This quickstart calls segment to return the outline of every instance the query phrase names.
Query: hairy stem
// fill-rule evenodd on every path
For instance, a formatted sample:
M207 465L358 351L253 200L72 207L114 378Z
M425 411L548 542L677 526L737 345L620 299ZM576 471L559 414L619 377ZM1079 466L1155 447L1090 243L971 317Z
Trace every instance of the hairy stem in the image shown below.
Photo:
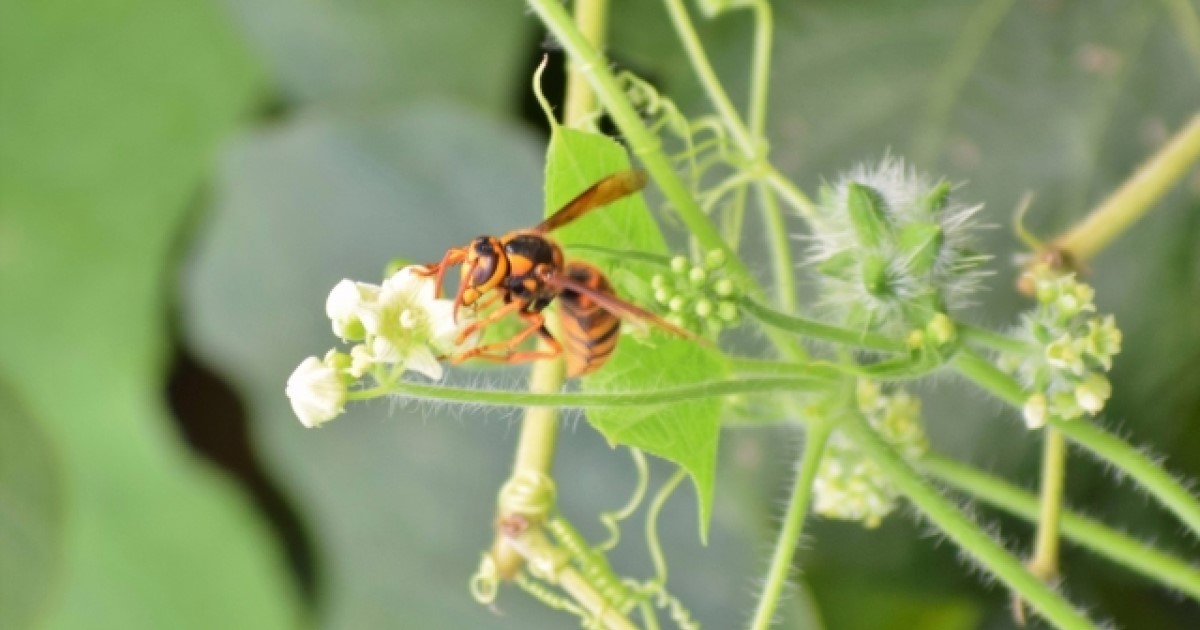
M1143 487L1186 524L1194 534L1200 535L1200 503L1182 482L1171 475L1161 464L1133 445L1089 422L1052 420L1050 424L1078 446L1104 461Z
M1200 114L1196 114L1174 138L1085 218L1065 233L1052 241L1051 248L1067 253L1076 263L1090 259L1153 207L1186 172L1189 167L1200 157Z
M959 322L955 322L955 329L963 340L995 351L1016 353L1024 356L1038 351L1036 347L1024 341L984 328Z
M749 104L749 132L759 147L762 159L766 159L768 144L765 135L770 79L773 32L773 14L768 0L757 0L753 6L755 24L754 43ZM780 308L789 313L797 312L796 281L788 233L782 210L771 187L764 180L756 183L757 195L770 241L773 277L775 282L775 298Z
M1096 628L1091 622L1068 602L1027 570L1019 560L1008 552L931 486L871 428L861 414L855 412L848 415L841 426L866 454L879 466L902 493L935 525L976 561L1011 589L1014 593L1055 626L1068 630Z
M856 331L776 311L751 299L745 299L740 302L742 310L764 324L799 335L829 342L885 352L907 352L907 346L903 341L895 340L873 333Z
M1111 529L1097 520L1065 510L1061 514L1061 530L1064 538L1128 569L1183 593L1200 602L1200 570L1175 557L1121 532ZM1033 495L1001 479L944 456L930 453L923 457L919 463L920 470L944 484L963 492L978 500L1006 511L1032 523L1037 523L1041 513L1038 499Z
M800 540L808 510L813 485L833 423L823 419L809 423L804 449L787 509L787 513L774 547L770 566L762 593L759 598L754 617L750 626L752 630L766 630L772 623L782 590L787 580L797 545Z
M662 404L672 404L694 400L738 394L768 393L786 391L814 391L828 388L828 380L806 376L742 378L702 382L681 386L644 391L592 393L545 393L448 387L405 381L398 381L387 386L350 392L347 400L365 400L391 395L412 399L487 406L514 407L543 407L584 409L634 407Z

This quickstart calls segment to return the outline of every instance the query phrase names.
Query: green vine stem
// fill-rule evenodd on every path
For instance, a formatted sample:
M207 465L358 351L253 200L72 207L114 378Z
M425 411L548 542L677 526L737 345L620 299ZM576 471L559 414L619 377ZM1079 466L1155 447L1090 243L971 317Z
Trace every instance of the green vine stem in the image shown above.
M576 127L595 112L595 94L584 76L574 64L569 64L567 88L564 97L565 101L563 115L564 124L569 127ZM601 47L606 40L608 0L578 0L574 3L575 15L575 22L583 36L595 46Z
M795 551L800 540L809 505L813 485L833 424L824 418L809 423L802 458L795 479L784 522L780 530L763 590L760 596L751 625L751 630L766 630L771 626L782 590L787 580Z
M839 425L887 475L900 491L943 532L971 557L993 574L1046 619L1059 628L1068 630L1096 628L1093 624L1067 601L1027 570L1019 560L1008 552L931 486L874 431L860 414L852 413Z
M1200 534L1200 502L1183 484L1143 451L1120 438L1088 422L1051 420L1050 424L1078 446L1111 465L1121 473L1138 483L1174 513L1196 534Z
M1061 514L1061 529L1063 537L1130 570L1180 591L1195 600L1200 602L1200 570L1183 561L1113 529L1094 519L1065 510ZM968 494L976 499L1001 509L1033 523L1038 522L1040 513L1039 500L1033 495L1001 479L985 473L955 460L938 454L927 454L919 463L920 469L943 484Z
M1037 348L1027 342L984 328L959 322L955 322L955 330L964 341L978 345L991 350L1026 355L1037 352Z
M764 324L792 333L820 340L884 352L907 352L908 348L903 341L895 340L873 333L855 331L777 311L748 298L741 301L742 310Z
M407 381L399 381L375 388L353 391L348 394L348 401L367 400L392 395L410 399L486 406L572 408L579 409L635 407L663 404L675 404L694 400L740 394L756 394L778 392L818 391L828 388L828 380L803 376L788 376L743 378L702 382L682 386L644 391L607 392L603 393L556 392L549 393L477 389L440 386Z
M701 43L682 0L664 0L671 21L695 73L717 113L729 131L742 154L749 159L757 158L759 151L758 143L744 123L716 74Z
M1044 443L1041 478L1039 519L1033 555L1029 565L1034 574L1045 580L1055 579L1058 573L1060 517L1064 491L1067 448L1065 440L1059 430L1047 429L1044 436Z
M1200 156L1200 114L1196 114L1180 132L1084 219L1068 231L1051 242L1051 249L1067 253L1073 261L1082 262L1091 258L1148 211L1180 178Z
M1056 581L1060 573L1059 558L1062 505L1064 494L1067 452L1066 442L1061 433L1055 429L1047 428L1044 433L1038 516L1033 553L1027 565L1034 575L1049 583ZM1015 597L1012 603L1014 617L1021 626L1025 624L1024 603Z
M1066 421L1051 418L1050 425L1080 447L1106 462L1144 488L1176 515L1195 533L1200 533L1200 503L1183 484L1141 450L1089 422L1080 420ZM961 350L952 364L961 374L1002 400L1019 409L1024 405L1026 396L1019 383L987 361L970 351Z

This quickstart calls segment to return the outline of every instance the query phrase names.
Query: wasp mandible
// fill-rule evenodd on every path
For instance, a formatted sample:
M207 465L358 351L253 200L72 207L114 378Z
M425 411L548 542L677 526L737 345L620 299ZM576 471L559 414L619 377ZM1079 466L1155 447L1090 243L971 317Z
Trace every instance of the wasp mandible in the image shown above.
M569 378L589 374L603 365L615 350L622 320L649 322L681 337L694 338L693 334L667 322L652 313L618 298L604 274L590 263L564 260L562 248L546 235L593 211L641 190L646 184L646 174L638 170L625 170L610 175L593 184L543 222L531 228L513 231L499 237L481 235L466 245L449 249L440 262L423 266L423 273L436 276L436 287L440 296L444 277L450 267L461 265L460 283L455 298L455 317L462 306L482 311L499 302L504 303L466 327L459 333L458 344L512 313L525 322L525 328L505 342L482 344L449 358L455 364L474 358L512 363L565 356ZM560 305L561 342L546 328L544 311L557 298ZM535 334L545 341L545 349L518 351L519 345Z

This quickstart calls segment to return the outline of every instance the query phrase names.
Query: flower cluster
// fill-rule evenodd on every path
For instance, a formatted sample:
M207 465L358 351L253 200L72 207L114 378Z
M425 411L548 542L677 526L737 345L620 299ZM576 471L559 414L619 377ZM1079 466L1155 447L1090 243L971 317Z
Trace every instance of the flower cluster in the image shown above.
M1112 368L1112 358L1120 352L1122 336L1112 315L1095 316L1094 291L1089 285L1079 282L1073 274L1064 275L1043 264L1027 271L1023 281L1035 288L1037 306L1023 317L1017 335L1039 351L1029 354L1003 355L1000 362L1002 368L1016 376L1031 394L1024 407L1024 418L1029 429L1042 428L1050 417L1068 420L1087 414L1094 415L1102 410L1111 394L1111 385L1104 373Z
M736 324L740 318L737 304L738 294L736 284L724 272L726 257L722 250L712 250L706 256L702 264L692 264L685 256L677 256L670 261L670 274L657 274L652 277L651 284L656 301L670 310L665 319L676 326L695 331L705 328L711 333L719 332L723 327Z
M858 166L833 186L822 186L819 218L814 224L809 260L821 275L823 302L851 326L868 327L901 335L915 324L923 324L937 313L966 305L984 273L980 267L990 258L970 250L971 220L982 206L963 206L951 201L951 186L945 181L936 182L906 167L901 159L886 156L877 166Z
M394 273L380 285L343 280L334 287L326 301L326 313L332 323L333 332L344 341L354 343L348 354L332 349L322 360L310 356L300 364L288 380L285 391L299 420L307 427L318 426L340 415L351 387L369 376L378 386L391 383L409 369L436 380L442 377L443 369L438 357L451 354L459 349L458 337L465 326L474 321L471 312L460 312L456 321L453 301L438 298L434 279L407 266Z
M868 528L877 527L885 516L895 509L899 493L878 465L863 454L856 444L839 431L831 436L814 482L814 510L826 517L860 521ZM857 389L857 406L874 429L905 458L915 461L928 451L928 443L921 420L921 401L902 390L889 396L882 393L877 382L860 379Z

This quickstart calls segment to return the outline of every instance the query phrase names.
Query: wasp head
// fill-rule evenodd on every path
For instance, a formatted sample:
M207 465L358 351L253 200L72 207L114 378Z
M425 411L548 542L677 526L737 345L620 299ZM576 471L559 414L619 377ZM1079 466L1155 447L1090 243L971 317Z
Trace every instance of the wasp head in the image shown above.
M501 284L509 271L509 264L499 239L491 236L480 236L472 241L466 249L466 255L462 268L460 296L459 303L465 306L473 304L484 294Z

